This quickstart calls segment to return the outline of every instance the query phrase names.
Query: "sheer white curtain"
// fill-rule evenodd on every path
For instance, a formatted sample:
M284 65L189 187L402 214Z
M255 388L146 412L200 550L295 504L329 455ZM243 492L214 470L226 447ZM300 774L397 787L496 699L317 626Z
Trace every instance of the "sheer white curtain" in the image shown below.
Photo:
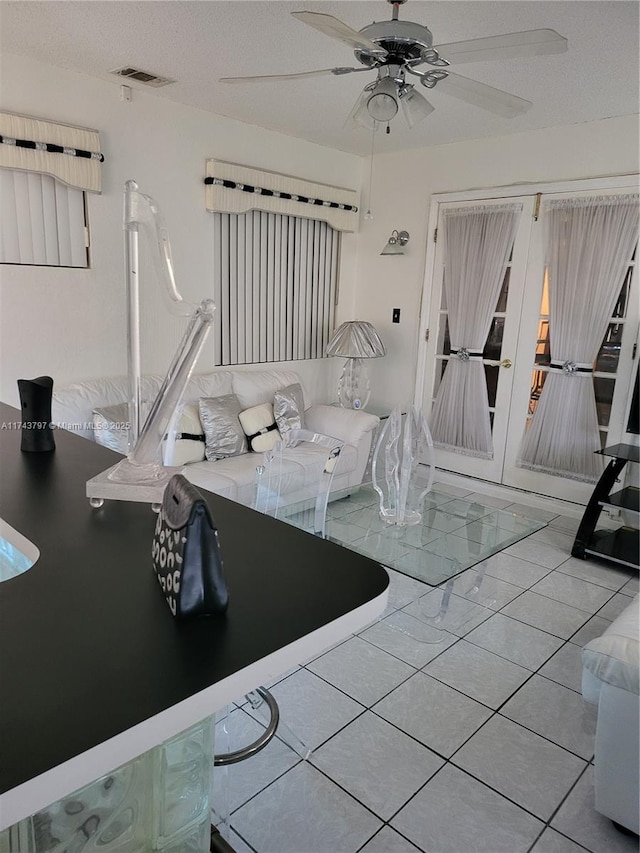
M522 467L589 482L595 481L601 473L602 461L594 453L600 446L592 368L617 300L633 249L638 239L640 195L629 195L555 200L545 203L545 257L549 283L551 364L538 404L522 444L518 464Z
M435 445L456 452L488 459L493 457L493 450L486 380L482 359L482 355L500 292L522 208L521 204L457 208L444 212L444 282L451 343L451 353L431 412L430 427Z

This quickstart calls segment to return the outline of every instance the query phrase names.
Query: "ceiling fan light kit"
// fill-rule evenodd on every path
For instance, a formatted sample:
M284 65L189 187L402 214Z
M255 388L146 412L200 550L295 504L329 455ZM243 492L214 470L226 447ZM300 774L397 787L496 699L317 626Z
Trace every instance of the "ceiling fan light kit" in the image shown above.
M550 29L537 29L433 46L433 34L425 25L398 19L399 7L408 0L386 0L393 7L392 20L371 23L358 31L329 14L304 11L291 13L298 20L324 34L350 46L361 67L340 67L290 74L247 77L223 78L222 82L236 83L264 81L278 81L326 75L342 76L361 71L377 71L377 78L365 86L347 120L347 126L372 128L376 122L389 123L401 109L407 123L412 129L435 109L406 79L406 75L416 76L425 88L432 89L437 86L442 93L507 118L523 114L532 106L530 101L449 71L450 64L531 57L561 53L567 50L567 39ZM421 65L430 66L425 70L418 70Z
M398 111L397 90L397 84L390 76L386 76L379 79L367 100L366 107L369 114L375 121L383 122L387 122L394 118Z

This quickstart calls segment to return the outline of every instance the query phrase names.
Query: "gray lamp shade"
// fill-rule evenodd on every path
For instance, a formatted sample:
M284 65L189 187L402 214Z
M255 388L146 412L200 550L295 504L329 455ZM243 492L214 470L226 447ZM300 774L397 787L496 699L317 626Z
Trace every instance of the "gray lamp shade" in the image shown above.
M377 332L370 322L362 321L349 321L342 324L336 329L328 343L326 350L326 356L339 356L347 358L372 358L384 356L387 352Z

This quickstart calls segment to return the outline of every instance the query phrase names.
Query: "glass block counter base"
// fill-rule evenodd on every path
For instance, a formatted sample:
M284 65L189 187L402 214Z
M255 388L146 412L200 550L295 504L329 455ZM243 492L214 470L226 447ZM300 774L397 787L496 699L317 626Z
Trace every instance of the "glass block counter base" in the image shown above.
M0 833L0 853L117 853L204 853L210 849L210 799L213 747L213 718L209 718L81 789Z

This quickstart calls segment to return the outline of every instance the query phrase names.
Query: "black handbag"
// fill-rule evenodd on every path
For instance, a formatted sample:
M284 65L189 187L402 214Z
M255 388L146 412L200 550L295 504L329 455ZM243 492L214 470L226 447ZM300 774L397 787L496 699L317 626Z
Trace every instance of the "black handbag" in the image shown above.
M200 492L182 475L176 474L171 479L165 489L155 529L152 550L153 567L173 616L182 617L203 614L219 614L227 610L228 596L217 532L208 507Z

